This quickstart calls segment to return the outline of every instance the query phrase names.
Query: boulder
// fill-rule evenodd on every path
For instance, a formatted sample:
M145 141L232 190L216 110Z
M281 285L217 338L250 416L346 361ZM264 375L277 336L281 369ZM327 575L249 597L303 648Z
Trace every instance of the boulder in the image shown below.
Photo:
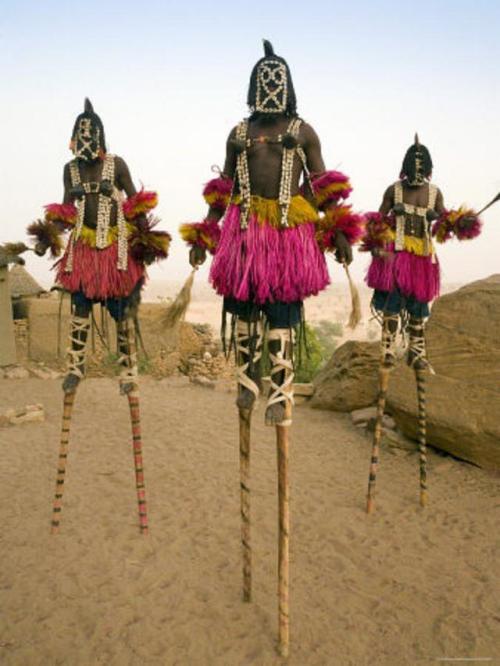
M380 357L380 347L378 342L370 342L348 341L336 350L326 365L313 380L315 390L311 402L312 408L325 409L343 412L349 412L373 405L376 401L378 392L378 369Z
M17 425L25 423L45 421L45 414L43 405L39 404L28 405L24 408L20 409L11 408L6 410L4 413L0 414L0 425Z
M360 425L366 426L369 420L376 418L377 408L374 406L361 409L355 410L351 413L351 419L354 426Z
M500 274L472 283L440 298L433 307L426 332L428 355L436 374L427 376L427 434L429 443L457 457L489 469L500 469ZM415 437L417 430L417 403L414 373L402 364L391 374L388 393L388 410L393 415L400 430L409 437Z
M29 377L29 371L25 368L21 366L10 366L3 369L3 377L6 379L25 379Z

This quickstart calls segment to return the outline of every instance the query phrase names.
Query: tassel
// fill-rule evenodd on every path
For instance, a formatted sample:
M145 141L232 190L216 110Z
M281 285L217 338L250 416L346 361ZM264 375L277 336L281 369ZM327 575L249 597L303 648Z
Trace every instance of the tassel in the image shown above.
M164 318L163 323L166 328L173 328L180 323L183 319L191 301L191 293L195 275L197 268L194 268L183 286L173 302L168 308Z
M360 295L359 297L359 292L352 278L347 264L343 262L343 264L348 280L351 298L351 312L347 326L353 330L357 327L360 322L362 317Z

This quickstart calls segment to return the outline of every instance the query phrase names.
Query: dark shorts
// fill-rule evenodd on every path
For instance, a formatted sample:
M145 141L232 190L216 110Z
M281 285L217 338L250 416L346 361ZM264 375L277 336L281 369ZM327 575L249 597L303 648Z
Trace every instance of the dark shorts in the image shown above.
M79 316L88 316L92 309L93 303L100 303L106 307L111 317L118 322L122 321L128 316L130 316L130 310L136 309L140 301L140 286L137 286L129 296L113 298L108 298L103 301L90 299L82 292L71 293L71 299L72 307L75 308Z
M428 303L417 300L415 297L411 296L406 297L397 290L391 292L375 290L372 299L372 306L379 312L387 314L398 314L402 311L406 311L412 316L419 318L427 318L430 312Z
M242 301L232 298L224 298L224 310L229 313L238 317L246 321L256 321L262 312L266 317L270 328L292 328L298 326L302 320L302 315L303 301L298 301L290 303L279 302L268 302L262 305L258 305L250 301Z

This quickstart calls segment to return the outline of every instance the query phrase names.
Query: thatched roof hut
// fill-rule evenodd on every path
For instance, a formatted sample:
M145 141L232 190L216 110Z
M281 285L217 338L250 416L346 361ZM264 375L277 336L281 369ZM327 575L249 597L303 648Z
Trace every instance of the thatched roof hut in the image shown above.
M46 292L29 273L22 265L14 265L9 272L9 278L10 294L12 299L37 296Z

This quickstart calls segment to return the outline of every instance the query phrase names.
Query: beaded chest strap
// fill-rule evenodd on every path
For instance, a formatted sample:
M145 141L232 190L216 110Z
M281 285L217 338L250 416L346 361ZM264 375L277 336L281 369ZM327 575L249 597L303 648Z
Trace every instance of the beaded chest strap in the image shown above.
M236 171L240 190L241 203L240 224L243 229L247 228L251 201L251 192L247 150L254 142L248 136L249 120L245 118L236 128L236 139L245 144L245 149L240 152L237 157ZM281 226L288 226L288 215L291 199L291 189L293 176L294 154L302 150L298 144L290 148L283 146L282 161L279 194L279 202L281 214ZM287 128L287 133L296 139L298 138L302 119L294 118L290 122ZM282 136L276 142L282 142Z
M429 183L428 202L427 207L422 207L408 204L403 201L403 187L401 182L397 182L394 187L394 203L403 205L405 213L396 216L396 228L395 251L401 251L404 249L405 225L406 215L411 215L423 218L424 237L426 249L425 250L425 256L433 255L432 248L432 243L430 235L429 224L426 217L428 210L434 209L437 196L437 187Z
M73 245L80 237L84 223L86 196L92 193L98 193L98 203L96 233L96 249L105 249L108 245L108 234L110 227L112 211L112 201L117 202L118 254L117 269L122 270L127 270L128 260L126 223L122 207L122 195L115 185L115 155L107 154L104 160L101 178L100 182L82 182L77 160L73 160L70 164L70 174L72 187L81 186L86 194L76 201L76 205L78 212L76 225L71 237L66 272L71 272L73 267ZM102 193L100 186L103 180L112 183L112 190L110 195Z

